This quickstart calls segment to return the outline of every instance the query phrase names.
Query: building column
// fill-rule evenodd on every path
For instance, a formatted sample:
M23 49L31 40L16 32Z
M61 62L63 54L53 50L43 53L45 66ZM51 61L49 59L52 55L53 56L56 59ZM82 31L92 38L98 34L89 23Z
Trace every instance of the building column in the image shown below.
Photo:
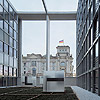
M18 74L17 85L21 85L21 74L22 60L22 20L20 19L18 19Z
M46 15L46 19L47 23L46 28L46 71L49 71L50 67L49 69L50 65L50 22L49 17L50 16Z

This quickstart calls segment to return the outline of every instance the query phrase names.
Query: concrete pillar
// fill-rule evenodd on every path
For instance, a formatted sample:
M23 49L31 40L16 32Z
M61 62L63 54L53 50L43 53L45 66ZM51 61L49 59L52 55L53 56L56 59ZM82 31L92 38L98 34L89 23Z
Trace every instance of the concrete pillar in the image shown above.
M47 25L46 30L46 71L49 71L50 67L49 69L50 65L50 23L49 16L47 14L46 17L47 24L46 27Z
M20 19L18 19L18 74L17 85L21 85L21 74L22 60L22 20Z

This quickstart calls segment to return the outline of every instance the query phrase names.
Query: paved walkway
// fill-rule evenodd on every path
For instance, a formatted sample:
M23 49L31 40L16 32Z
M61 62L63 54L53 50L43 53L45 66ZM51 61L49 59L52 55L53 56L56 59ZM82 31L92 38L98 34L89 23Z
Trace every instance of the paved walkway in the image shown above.
M80 100L100 100L100 96L97 95L93 93L81 88L76 86L72 86L73 91L74 91L79 99Z

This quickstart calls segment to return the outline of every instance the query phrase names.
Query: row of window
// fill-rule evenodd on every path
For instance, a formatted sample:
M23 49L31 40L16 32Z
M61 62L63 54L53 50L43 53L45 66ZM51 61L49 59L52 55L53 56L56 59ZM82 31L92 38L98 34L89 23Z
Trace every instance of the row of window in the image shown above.
M0 30L1 32L4 28L4 31L16 40L17 38L18 40L17 36L17 34L16 30L13 29L8 23L3 20L0 20ZM19 26L15 24L17 28ZM2 29L2 30L1 31L1 29Z
M12 76L16 77L17 75L17 69L15 68L10 67L6 66L0 65L0 76L4 76L4 77L8 76Z
M6 54L0 53L0 64L8 66L12 66L13 68L13 66L17 68L17 61L18 63L17 59L13 58L14 57L9 56Z
M4 52L6 54L11 56L12 57L17 58L18 56L17 52L18 53L19 52L15 51L17 50L4 43L0 41L0 52Z

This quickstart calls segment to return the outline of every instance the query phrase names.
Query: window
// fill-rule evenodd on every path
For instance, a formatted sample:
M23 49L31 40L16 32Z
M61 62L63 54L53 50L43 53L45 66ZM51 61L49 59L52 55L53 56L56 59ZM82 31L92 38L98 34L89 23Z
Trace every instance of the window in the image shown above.
M93 66L93 50L91 50L91 69Z
M12 49L9 45L9 55L12 56L13 56L13 47Z
M93 28L91 28L91 46L93 43Z
M0 51L3 52L3 42L0 41Z
M98 57L98 43L97 41L95 48L96 52L95 50L95 56Z
M37 69L33 68L33 74L32 72L33 76L36 76L36 70Z
M16 50L16 41L14 39L14 47Z
M6 54L4 54L4 64L7 65L8 65L8 55Z
M5 43L9 44L8 43L8 36L5 32L4 35L4 39Z
M10 36L9 38L10 46L13 47L13 40Z
M65 62L61 62L60 65L61 66L65 66Z
M17 67L17 59L14 59L14 67L18 68Z
M26 74L26 71L24 71L24 74Z
M4 28L5 32L9 33L8 32L8 25L4 20Z
M4 1L4 6L7 11L8 11L8 2L5 0Z
M12 66L13 66L13 57L9 57L9 65Z
M13 68L9 67L9 76L12 76L12 69Z
M14 30L14 39L16 40L17 39L16 34L17 34Z
M10 26L9 28L9 32L11 37L13 37L13 30Z
M0 15L3 16L3 9L1 5L0 6Z
M8 54L8 45L4 44L4 52Z
M17 58L17 54L15 48L14 51L14 57Z
M8 67L6 66L4 66L4 75L7 76L8 76Z
M4 75L3 74L3 67L4 66L0 65L0 76Z
M0 53L0 64L3 64L3 55L4 54Z
M15 21L14 22L14 30L17 30L17 25Z
M3 21L4 20L0 19L0 28L3 29Z
M16 78L17 74L17 70L18 69L14 68L14 75Z
M4 18L7 23L9 20L9 14L5 9L4 12Z
M26 63L24 63L24 66L26 66Z
M3 5L3 0L0 0L0 4Z
M36 61L32 61L32 66L36 66Z

